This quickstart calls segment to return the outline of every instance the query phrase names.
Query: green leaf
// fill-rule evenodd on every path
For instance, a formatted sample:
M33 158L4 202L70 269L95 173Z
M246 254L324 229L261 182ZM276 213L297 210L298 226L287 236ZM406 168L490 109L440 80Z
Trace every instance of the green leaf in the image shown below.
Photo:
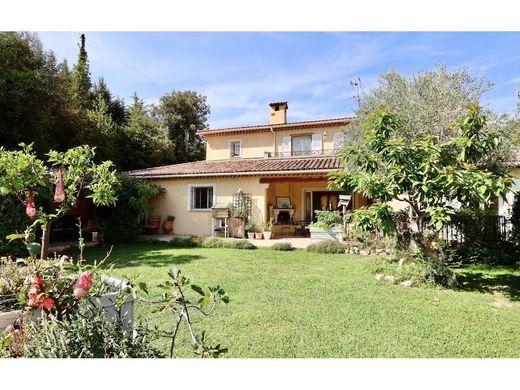
M26 236L25 233L21 233L23 234L11 234L6 236L6 240L7 238L10 242L15 240L18 239L25 239Z
M203 296L205 295L205 293L203 289L199 286L192 284L191 286L192 290L193 290L199 294Z
M141 290L147 295L148 295L148 291L147 284L144 282L139 282L138 285Z

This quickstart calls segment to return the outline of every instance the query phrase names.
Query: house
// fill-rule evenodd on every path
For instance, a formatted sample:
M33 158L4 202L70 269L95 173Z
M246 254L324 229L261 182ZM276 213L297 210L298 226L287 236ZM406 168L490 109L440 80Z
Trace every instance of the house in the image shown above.
M174 234L210 236L214 234L216 225L223 223L213 219L212 209L215 205L226 207L231 204L237 193L247 195L251 205L248 219L257 225L272 221L276 235L296 235L298 226L306 225L315 218L315 211L323 209L334 210L338 208L341 191L328 189L327 175L340 168L340 162L334 153L342 147L343 131L350 118L341 118L296 122L287 122L288 102L269 103L269 124L252 126L202 130L197 134L205 139L207 148L206 160L151 168L128 172L133 176L147 179L166 189L152 200L153 214L161 216L163 221L170 214L176 216ZM366 204L366 199L359 193L349 199L349 208L358 208Z

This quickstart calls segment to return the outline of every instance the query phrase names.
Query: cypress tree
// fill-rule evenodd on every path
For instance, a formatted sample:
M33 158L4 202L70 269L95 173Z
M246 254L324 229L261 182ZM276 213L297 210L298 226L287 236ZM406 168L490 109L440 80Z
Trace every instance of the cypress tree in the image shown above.
M91 95L91 87L92 87L89 68L88 56L85 47L85 35L81 33L80 40L81 38L80 49L77 63L74 67L73 72L73 81L72 85L73 91L73 97L75 98L82 108L89 108L92 102Z

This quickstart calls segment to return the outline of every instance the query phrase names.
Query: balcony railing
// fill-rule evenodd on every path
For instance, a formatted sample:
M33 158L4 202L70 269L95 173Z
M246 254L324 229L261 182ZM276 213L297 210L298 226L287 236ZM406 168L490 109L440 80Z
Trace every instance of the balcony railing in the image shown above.
M279 158L282 157L294 157L317 156L331 156L336 154L339 150L330 149L318 150L320 151L312 150L299 151L279 152L265 152L265 157Z

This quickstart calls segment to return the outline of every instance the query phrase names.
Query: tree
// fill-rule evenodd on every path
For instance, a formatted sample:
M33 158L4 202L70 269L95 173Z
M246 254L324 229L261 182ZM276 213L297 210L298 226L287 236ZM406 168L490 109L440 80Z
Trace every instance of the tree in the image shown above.
M42 157L50 148L64 150L73 143L78 122L78 110L71 102L68 96L70 75L66 73L67 65L63 63L58 63L52 52L47 53L43 51L41 42L35 34L6 32L0 32L0 145L9 148L15 148L21 142L29 143L34 142L36 152Z
M156 118L151 116L148 108L138 96L134 95L132 104L129 109L129 115L128 122L123 131L124 142L121 142L123 152L119 164L120 168L124 170L130 170L171 163L174 159L173 145L168 136L168 132L166 128L162 126Z
M128 112L126 108L125 104L123 100L118 98L114 98L108 87L108 86L102 77L99 77L98 83L94 84L92 94L94 98L101 96L107 106L108 112L115 123L121 126L126 124L128 120Z
M465 67L451 72L442 64L431 70L417 72L407 77L395 71L389 71L380 75L378 86L371 90L364 98L354 120L348 128L347 135L355 138L359 135L363 136L364 132L362 124L366 117L383 105L398 116L401 124L395 136L401 136L408 140L415 140L432 135L442 142L449 139L456 134L456 130L453 126L453 122L462 116L470 106L479 105L483 95L491 89L493 85L482 77L473 77ZM485 113L490 118L491 112Z
M32 145L21 144L21 150L7 151L0 147L0 193L4 196L10 194L16 195L26 208L26 214L33 222L25 232L11 236L12 239L23 239L29 243L34 241L33 231L39 227L42 231L41 258L45 259L47 255L50 221L63 215L75 205L80 194L92 199L93 203L97 205L107 206L116 203L115 188L118 184L118 179L110 161L106 161L100 164L94 162L95 150L88 146L81 146L62 152L52 150L48 153L47 164L38 158L32 149ZM56 180L56 189L54 195L54 202L50 208L38 207L36 196L46 199L50 198Z
M450 222L455 209L452 205L457 201L463 206L477 208L483 205L488 205L497 197L505 198L506 193L511 189L512 179L501 169L492 170L493 165L481 163L500 145L501 140L498 134L484 131L486 120L478 107L471 108L467 114L458 120L455 128L449 131L453 136L440 142L433 136L411 141L402 136L403 121L385 106L367 116L362 124L366 132L365 142L345 149L341 154L341 160L346 168L332 175L331 184L341 188L348 192L359 192L376 202L372 206L356 211L359 217L365 215L367 220L380 219L379 225L385 226L384 232L390 234L396 231L396 222L392 220L389 203L396 200L404 202L409 206L415 241L424 251L429 242L425 234L426 229L435 232Z
M159 104L155 110L155 115L163 126L167 129L169 138L173 144L173 149L175 162L180 163L205 159L205 145L202 138L196 135L197 131L203 130L208 128L207 120L210 110L206 97L201 95L194 91L189 90L187 91L174 91L161 97Z
M80 39L80 49L77 62L72 72L73 81L72 86L73 96L80 106L85 109L90 107L91 99L91 91L92 85L90 76L88 56L85 46L85 34L81 34Z

